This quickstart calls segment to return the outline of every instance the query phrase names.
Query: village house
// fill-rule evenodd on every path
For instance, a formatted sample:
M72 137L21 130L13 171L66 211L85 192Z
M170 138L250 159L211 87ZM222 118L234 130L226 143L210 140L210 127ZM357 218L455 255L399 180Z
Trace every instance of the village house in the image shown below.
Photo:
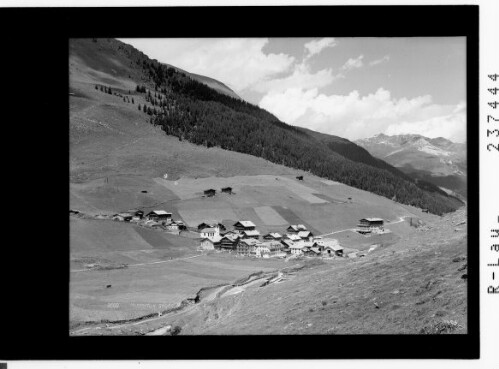
M197 226L198 230L199 231L205 228L213 228L218 227L221 232L226 230L226 228L222 223L218 223L214 221L209 223L205 222L202 223Z
M222 194L223 193L232 194L232 188L230 187L225 187L221 189Z
M313 243L309 241L301 241L293 244L290 248L291 254L296 255L303 255L304 249L307 249L313 246Z
M113 215L113 220L120 221L130 222L133 218L133 216L131 213L125 212L126 213L121 213Z
M313 236L312 232L308 231L299 231L297 234L297 236L304 240L310 240L314 237Z
M202 239L200 243L201 248L204 250L213 250L219 247L222 237L220 236L216 236L218 237L206 238Z
M208 197L212 197L215 196L216 192L216 190L214 189L207 189L209 190L204 190L204 195Z
M341 247L337 239L325 238L324 239L316 240L315 239L313 247L318 247L322 254L326 256L343 256L343 247Z
M285 238L281 240L281 244L282 244L284 248L282 249L285 251L289 251L291 246L295 245L293 244L295 243L291 240Z
M167 212L163 210L153 210L146 215L146 217L150 220L159 221L157 222L164 221L168 222L170 221L172 217L172 213Z
M259 245L261 244L261 242L255 239L251 238L247 238L245 239L241 239L238 243L236 249L238 254L247 255L253 254L255 252L255 248Z
M238 244L240 239L240 236L236 234L226 234L221 238L219 248L223 250L236 250Z
M256 256L260 256L258 255L259 253L261 257L265 257L265 255L268 255L268 257L282 257L286 255L286 253L282 250L284 249L284 245L277 241L268 241L266 242L260 243L255 250Z
M287 228L287 232L293 233L297 233L301 231L306 231L307 229L303 224L300 224L296 225L291 225Z
M370 233L374 231L383 231L384 220L380 218L364 218L360 220L359 219L359 224L357 226L357 231L362 234L365 234Z
M277 240L279 241L284 237L280 234L275 232L271 232L263 236L263 239L266 240Z
M242 231L242 238L253 238L258 240L260 236L260 232L257 230L246 230Z
M321 250L317 247L304 247L302 250L303 255L308 256L320 256L321 254Z
M249 221L238 221L233 225L236 230L241 231L248 231L255 230L256 228L255 224L253 222Z
M169 223L164 225L164 228L169 231L179 231L180 229L180 224L179 226L178 222L173 221Z
M292 241L300 241L303 239L297 234L286 234L286 238Z

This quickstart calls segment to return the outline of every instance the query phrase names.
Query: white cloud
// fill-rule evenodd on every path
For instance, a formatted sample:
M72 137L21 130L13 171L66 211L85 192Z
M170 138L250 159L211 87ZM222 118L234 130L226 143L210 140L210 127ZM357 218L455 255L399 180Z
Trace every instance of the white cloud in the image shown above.
M303 89L320 88L328 85L333 82L333 80L337 78L333 73L331 69L326 69L320 70L315 73L311 73L309 66L305 63L297 64L291 74L282 78L276 78L260 82L254 85L252 89L258 92L264 93L269 92L276 93L283 92L294 87L298 86Z
M387 62L390 60L390 56L388 55L386 55L382 57L382 58L374 60L370 62L369 61L369 66L373 66Z
M356 58L353 59L353 58L348 59L346 63L343 65L341 69L347 71L354 69L361 68L363 65L362 59L364 58L364 55L361 55Z
M310 58L312 56L320 53L323 49L336 46L337 44L336 40L333 38L323 38L319 40L313 40L305 44L304 46L307 51L307 53L306 58Z
M371 94L362 97L356 90L347 95L331 95L319 94L317 88L306 90L299 88L291 88L279 93L270 92L263 97L259 105L275 114L279 118L288 123L351 139L356 139L369 137L381 132L386 134L405 133L418 133L428 135L429 137L442 136L448 137L462 143L465 139L466 117L464 103L454 106L433 104L430 95L421 96L410 99L392 99L390 92L382 88ZM438 129L439 124L443 125L445 129Z
M263 49L269 40L261 38L209 38L191 39L174 38L170 39L127 39L122 41L135 45L151 57L166 61L170 64L193 73L204 75L219 80L237 91L245 89L274 75L289 71L296 58L283 53L275 54L264 54Z

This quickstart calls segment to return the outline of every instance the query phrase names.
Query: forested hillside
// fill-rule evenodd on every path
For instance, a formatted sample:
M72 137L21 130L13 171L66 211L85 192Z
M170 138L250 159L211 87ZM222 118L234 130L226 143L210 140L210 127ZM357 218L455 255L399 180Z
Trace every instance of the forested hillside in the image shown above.
M429 209L432 213L441 214L455 210L463 204L459 200L423 182L416 182L381 160L373 158L368 152L347 140L332 136L324 135L285 124L268 112L244 101L222 94L191 78L185 73L146 57L131 46L113 40L107 43L114 47L113 52L127 59L127 67L134 70L133 74L138 83L136 91L145 94L147 105L137 106L140 110L150 115L151 123L160 127L168 134L190 142L208 147L218 146L223 149L235 151L261 157L272 162L308 171L316 175L333 180L389 198L402 203ZM106 44L96 42L95 47L101 47L99 54L103 55L102 49Z

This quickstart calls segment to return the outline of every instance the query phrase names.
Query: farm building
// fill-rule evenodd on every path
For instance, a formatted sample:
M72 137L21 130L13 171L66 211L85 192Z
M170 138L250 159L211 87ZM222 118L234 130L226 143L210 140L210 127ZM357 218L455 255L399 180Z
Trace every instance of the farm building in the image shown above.
M221 223L214 222L206 223L208 222L204 222L200 224L197 227L199 231L205 228L213 228L218 227L220 231L225 231L226 229L226 227Z
M161 221L167 221L171 220L172 214L163 210L154 210L150 212L145 216L150 220Z
M144 211L140 210L130 210L132 211L128 211L132 214L133 214L134 218L142 219L144 216Z
M124 221L129 222L133 219L133 215L130 213L121 213L113 215L113 220L120 221Z
M274 241L268 241L266 242L260 243L255 250L256 253L263 257L265 253L270 257L272 257L285 256L285 252L283 251L284 247L280 242Z
M246 238L248 239L241 239L238 243L236 248L237 252L238 253L244 255L249 255L255 252L256 247L261 244L261 242L255 239L251 238Z
M294 242L291 240L287 239L283 239L282 238L281 243L284 247L285 251L286 249L290 249L290 247L294 245Z
M328 247L335 247L340 246L338 240L336 239L329 238L326 238L322 239L318 239L313 242L313 246L319 248L319 249L321 252L325 250Z
M298 241L302 240L300 236L297 234L286 234L286 238L292 241Z
M232 194L232 188L230 187L225 187L221 189L222 194L223 193Z
M246 231L242 231L242 237L245 238L253 238L258 240L260 236L260 232L257 230L244 230Z
M320 256L321 254L321 250L317 247L305 247L302 249L302 253L306 256Z
M313 236L312 232L308 231L299 231L297 234L297 236L304 240L308 240L312 238L313 238Z
M287 228L287 232L290 232L297 233L301 231L306 231L307 229L303 224L300 224L296 225L291 225Z
M275 232L271 232L263 236L263 239L268 240L280 240L284 237L280 234Z
M358 227L357 231L360 233L369 233L373 231L374 230L383 230L384 220L380 218L364 218L360 220L359 219L359 224L356 226Z
M187 228L187 227L183 221L176 221L174 222L178 225L178 229L181 230L186 230Z
M164 226L166 230L171 231L179 231L180 229L180 224L174 221L170 223L169 223Z
M295 178L302 181L303 180L303 176L298 176Z
M239 235L231 234L226 234L221 238L219 247L221 248L219 249L230 250L234 250L236 249L240 239Z
M343 256L343 252L344 248L338 245L333 245L329 246L325 246L324 248L323 255L330 256L335 256L333 255L339 256Z
M307 249L313 246L313 243L308 241L303 241L295 243L290 247L291 254L298 255L302 255L304 251L304 249Z
M255 224L253 222L249 221L238 221L233 225L236 230L241 231L246 231L255 230L256 228Z
M216 237L214 237L210 239L209 238L205 238L201 240L200 245L202 249L207 250L213 250L219 246L222 237L220 236Z
M201 238L205 238L212 239L212 238L220 236L219 228L218 227L214 227L212 228L206 228L201 230L200 233Z
M216 192L216 190L212 189L207 189L209 190L204 190L204 195L208 197L210 197L215 196Z

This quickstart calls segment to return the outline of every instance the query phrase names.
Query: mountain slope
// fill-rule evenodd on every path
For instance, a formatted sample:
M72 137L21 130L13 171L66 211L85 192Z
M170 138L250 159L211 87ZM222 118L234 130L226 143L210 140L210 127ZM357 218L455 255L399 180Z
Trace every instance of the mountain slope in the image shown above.
M389 136L380 134L373 137L356 141L356 143L366 149L373 155L393 165L405 173L414 177L454 191L466 198L466 144L456 143L441 137L432 139L419 135L412 134Z
M89 69L78 73L85 72L87 77L96 78L95 70L106 75L99 80L114 82L113 76L120 77L119 86L125 87L117 92L124 101L132 95L134 80L136 88L133 94L139 102L146 102L140 109L153 125L158 126L168 135L210 148L216 146L222 149L253 155L275 163L307 171L317 175L390 198L394 198L399 202L428 209L434 213L440 214L454 210L461 205L459 201L443 192L433 190L424 184L415 182L388 165L369 157L364 151L360 158L350 154L348 150L332 149L331 138L325 139L284 123L268 112L245 102L220 93L177 69L147 58L132 47L115 40L71 40L72 59ZM138 109L133 114L140 113Z

